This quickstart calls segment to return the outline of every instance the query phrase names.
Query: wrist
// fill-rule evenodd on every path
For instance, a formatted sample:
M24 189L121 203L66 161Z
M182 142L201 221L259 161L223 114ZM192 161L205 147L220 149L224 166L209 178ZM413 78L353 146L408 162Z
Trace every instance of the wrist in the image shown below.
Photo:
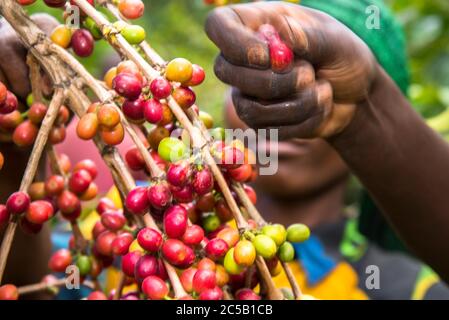
M401 116L406 116L407 112L403 113L408 103L406 99L400 90L394 82L380 65L378 65L372 83L364 99L356 104L354 114L351 120L345 128L339 133L329 138L328 141L335 147L350 147L356 140L358 141L365 136L368 139L375 135L379 136L384 134L389 135L395 127L394 122L398 121Z

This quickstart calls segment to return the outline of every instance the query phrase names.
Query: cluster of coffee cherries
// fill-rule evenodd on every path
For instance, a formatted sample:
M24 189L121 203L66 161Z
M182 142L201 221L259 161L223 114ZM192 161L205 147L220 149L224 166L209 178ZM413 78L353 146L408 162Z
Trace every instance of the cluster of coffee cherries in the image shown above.
M195 86L201 84L205 77L204 71L200 66L193 64L182 58L177 58L167 64L165 71L165 77L158 77L150 82L144 77L135 63L129 60L124 61L112 68L105 74L104 81L107 87L117 92L116 103L120 106L123 113L131 123L142 125L142 124L155 125L147 138L151 147L156 150L161 140L170 136L175 128L175 120L166 100L170 93L180 106L185 109L189 108L195 103L196 97L190 86ZM121 143L124 137L124 131L119 113L115 105L94 103L89 107L87 112L80 120L77 127L78 136L85 140L90 140L99 132L104 142L109 145L115 145ZM205 119L211 117L202 111L201 116Z
M0 82L0 140L3 142L11 142L20 147L29 147L34 143L38 134L40 126L47 112L48 107L45 103L39 102L33 102L31 94L27 100L29 109L24 112L20 113L18 100L14 94L7 90L4 84ZM48 139L50 143L54 145L63 142L66 136L66 126L70 119L70 113L67 107L61 105L56 120L53 126L50 130ZM0 158L0 169L3 163L3 157Z
M26 192L20 191L13 193L8 199L5 205L0 205L0 226L5 225L10 219L11 215L20 215L20 225L25 232L32 234L38 233L41 229L43 224L54 216L55 213L60 212L62 217L69 221L74 221L81 215L81 201L86 201L94 199L97 195L98 189L94 181L97 174L97 167L93 161L86 159L76 164L72 171L70 161L66 155L62 154L57 158L64 175L52 175L43 182L34 182Z
M80 57L89 57L94 52L95 42L103 38L102 32L93 19L81 12L81 17L82 28L75 29L66 24L62 24L58 26L53 30L50 38L56 44L66 49L71 48L76 55ZM146 32L141 26L121 23L116 23L114 26L127 41L132 45L140 44L146 38ZM118 2L119 11L126 19L138 19L143 15L144 9L144 3L140 0L122 0ZM74 7L77 7L74 1L60 0L43 0L47 5L54 8L64 8L69 4ZM35 0L17 0L21 5L29 5L35 2ZM70 19L71 15L64 11L64 19ZM95 7L95 0L87 0L91 5Z

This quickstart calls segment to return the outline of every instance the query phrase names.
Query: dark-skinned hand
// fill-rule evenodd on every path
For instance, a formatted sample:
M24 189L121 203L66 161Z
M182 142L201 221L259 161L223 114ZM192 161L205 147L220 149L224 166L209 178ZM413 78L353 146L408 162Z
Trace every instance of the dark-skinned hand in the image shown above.
M350 123L357 105L364 101L378 72L378 65L373 55L365 43L343 24L324 13L297 5L279 2L262 2L217 8L209 15L206 25L206 31L209 37L219 48L221 52L216 61L215 72L218 78L234 87L233 100L238 114L243 121L253 128L279 128L279 134L281 138L329 137L340 132ZM266 43L257 36L257 30L261 24L270 24L275 27L283 40L295 53L294 67L287 73L275 73L270 68L269 50Z
M20 99L25 100L31 89L29 80L28 67L26 63L26 58L27 52L17 36L15 32L3 17L0 21L0 46L2 53L0 56L0 80ZM60 23L53 17L46 14L36 14L31 17L37 25L48 35ZM45 90L44 94L48 94L51 89L51 86L47 77L43 78L47 84L43 89Z

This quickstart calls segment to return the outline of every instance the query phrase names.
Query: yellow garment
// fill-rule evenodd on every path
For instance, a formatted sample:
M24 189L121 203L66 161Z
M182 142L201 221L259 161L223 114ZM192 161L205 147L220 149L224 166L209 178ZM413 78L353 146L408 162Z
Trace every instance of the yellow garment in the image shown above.
M308 287L305 274L300 264L297 261L289 263L289 265L303 293L322 300L367 300L368 298L366 294L358 287L358 276L350 265L345 262L341 262L318 284L312 287ZM283 270L282 273L274 278L277 287L282 288L289 288L289 282Z

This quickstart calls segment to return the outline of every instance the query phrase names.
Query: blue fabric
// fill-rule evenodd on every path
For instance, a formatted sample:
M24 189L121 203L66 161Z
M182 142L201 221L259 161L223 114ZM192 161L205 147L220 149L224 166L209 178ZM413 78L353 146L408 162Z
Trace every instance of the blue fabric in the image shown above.
M326 255L324 248L322 244L319 239L315 236L311 235L307 241L300 243L293 243L295 250L296 259L297 259L303 268L307 279L307 283L312 286L316 285L322 280L336 267L337 263L330 257Z

